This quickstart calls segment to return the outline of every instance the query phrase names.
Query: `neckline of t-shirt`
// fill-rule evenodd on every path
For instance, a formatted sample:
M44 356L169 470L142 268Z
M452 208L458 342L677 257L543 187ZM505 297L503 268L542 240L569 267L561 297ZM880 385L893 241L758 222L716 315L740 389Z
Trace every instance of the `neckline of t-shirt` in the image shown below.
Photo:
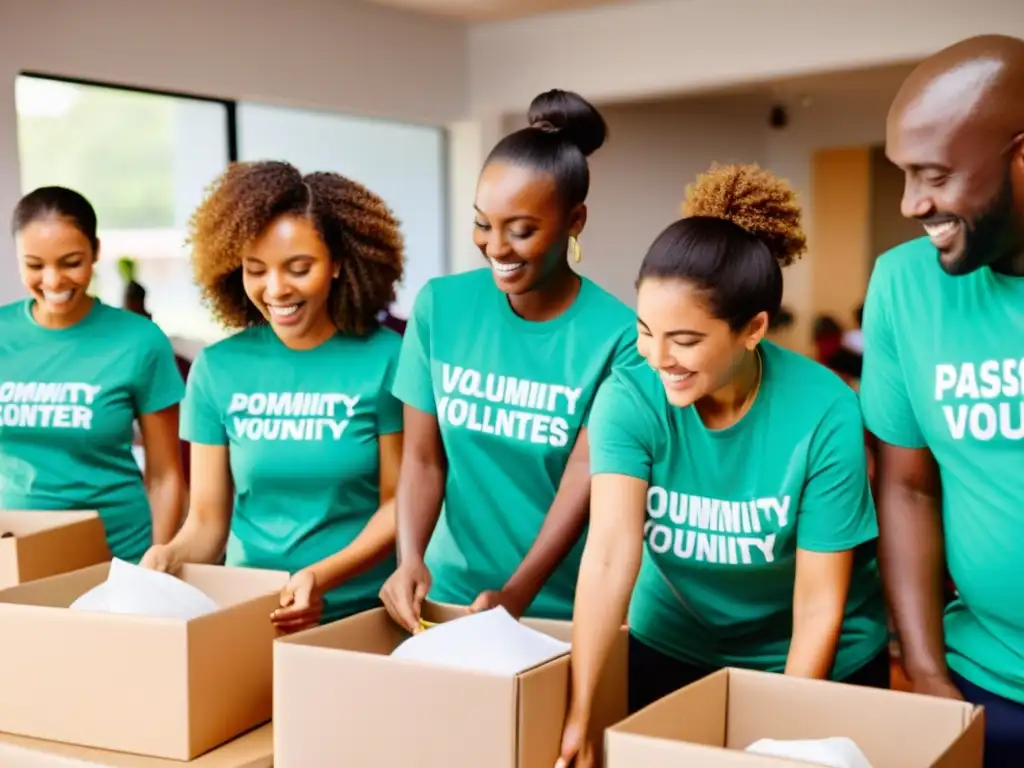
M706 426L695 406L690 406L691 416L702 432L713 439L720 440L732 439L743 434L755 420L755 416L765 407L764 403L769 395L771 385L769 372L770 366L768 359L768 345L771 343L766 341L761 344L762 380L757 393L747 412L737 421L730 426L719 429L713 429Z
M73 334L87 328L99 311L102 301L97 297L92 297L92 305L87 313L78 321L72 325L60 328L52 328L43 325L36 320L33 313L33 307L37 300L31 297L25 300L23 307L25 317L32 328L37 332L49 334Z
M1024 276L1017 276L1004 274L996 271L990 267L985 270L988 276L990 282L1000 289L1009 291L1013 293L1024 292Z
M590 281L582 275L577 275L580 280L580 286L576 296L572 303L562 314L548 320L540 321L528 320L520 316L512 309L507 295L500 291L496 291L501 313L508 323L519 331L534 334L543 334L559 330L579 313L591 294L593 287Z

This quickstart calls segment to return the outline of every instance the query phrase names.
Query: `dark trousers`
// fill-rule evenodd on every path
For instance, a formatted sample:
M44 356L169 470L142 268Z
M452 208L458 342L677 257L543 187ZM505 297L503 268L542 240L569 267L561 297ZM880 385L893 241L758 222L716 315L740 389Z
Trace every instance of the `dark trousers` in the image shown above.
M951 671L951 679L968 702L985 707L985 725L984 768L1020 768L1024 763L1024 705L1000 697L981 688Z
M718 670L695 666L666 655L650 647L630 634L629 639L629 667L628 702L630 714L662 698ZM890 660L887 648L840 682L870 687L890 688Z

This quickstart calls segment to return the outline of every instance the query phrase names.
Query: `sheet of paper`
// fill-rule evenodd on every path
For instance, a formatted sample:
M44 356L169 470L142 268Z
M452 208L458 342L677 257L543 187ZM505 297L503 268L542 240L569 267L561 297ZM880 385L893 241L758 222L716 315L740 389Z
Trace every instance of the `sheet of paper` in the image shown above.
M397 647L391 656L428 664L489 673L510 677L569 652L570 645L531 628L514 619L504 608L499 607L442 623L414 635Z
M111 562L107 580L78 598L69 608L76 610L125 614L150 617L189 620L218 610L219 606L204 593L195 587L171 575L140 567L115 558Z
M865 755L851 739L843 736L816 740L783 740L761 739L747 747L747 752L768 756L788 758L830 768L872 768Z

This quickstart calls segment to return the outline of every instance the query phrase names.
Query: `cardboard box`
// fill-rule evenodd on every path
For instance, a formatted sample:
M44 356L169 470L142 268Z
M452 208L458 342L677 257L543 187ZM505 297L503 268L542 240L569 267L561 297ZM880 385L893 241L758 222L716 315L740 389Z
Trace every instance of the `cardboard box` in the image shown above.
M104 525L95 511L0 511L0 534L13 533L13 537L0 538L0 589L41 578L68 572L111 560L111 554L107 546Z
M715 673L660 700L610 728L606 733L607 768L675 768L681 765L698 765L702 768L807 768L809 763L745 753L745 747L762 738L782 740L815 739L846 736L854 741L874 768L981 768L985 718L982 708L967 703L895 691L869 688L746 670L727 669Z
M272 647L276 631L268 618L289 575L283 572L204 565L187 565L179 575L221 605L223 609L189 621L67 610L74 600L106 579L109 563L0 590L0 659L6 660L2 689L12 695L0 696L0 732L97 748L178 760L192 759L271 719L272 705Z
M414 765L428 768L553 768L558 757L569 688L569 654L523 672L514 678L426 665L388 656L408 636L381 608L275 641L274 677L275 768L302 768L343 764L368 768ZM597 734L626 715L627 634L623 628L604 674L595 706L593 733ZM566 642L572 638L570 623L526 619L523 623ZM428 621L444 621L464 613L464 609L426 604L422 614Z
M185 762L140 756L0 734L0 767L5 768L273 768L273 732L271 723L243 735L191 761Z

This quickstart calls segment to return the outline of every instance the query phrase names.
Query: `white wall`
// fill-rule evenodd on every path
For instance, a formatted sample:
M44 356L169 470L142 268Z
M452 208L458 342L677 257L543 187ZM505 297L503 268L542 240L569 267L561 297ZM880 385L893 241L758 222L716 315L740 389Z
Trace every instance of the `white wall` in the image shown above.
M518 111L536 93L552 87L570 88L602 101L686 93L773 78L918 59L944 46L971 35L996 32L1024 37L1024 16L1020 0L897 0L636 0L583 10L512 21L484 23L471 28L469 56L473 113Z
M6 220L20 195L13 82L20 69L222 97L331 109L349 113L441 124L464 117L467 101L465 28L460 24L344 0L178 0L160 3L131 0L52 0L46 3L0 2L0 215ZM0 232L0 304L21 295L9 234Z
M639 264L651 242L664 227L680 216L686 186L713 162L757 162L790 181L804 207L804 224L810 239L809 254L785 271L785 304L797 314L798 326L784 337L787 343L806 352L810 346L810 324L815 310L811 260L828 259L829 253L814 253L814 224L811 206L811 160L815 149L881 143L884 139L885 114L902 70L887 70L878 75L858 75L851 80L841 77L799 81L756 92L660 102L601 106L609 127L609 142L591 158L592 180L587 227L580 241L585 252L580 270L633 306L635 302L635 280ZM768 107L780 99L789 105L790 123L785 130L774 130L767 125ZM509 117L503 126L507 132L522 124L521 117ZM811 106L801 107L800 100L811 94ZM460 236L469 241L468 230Z

